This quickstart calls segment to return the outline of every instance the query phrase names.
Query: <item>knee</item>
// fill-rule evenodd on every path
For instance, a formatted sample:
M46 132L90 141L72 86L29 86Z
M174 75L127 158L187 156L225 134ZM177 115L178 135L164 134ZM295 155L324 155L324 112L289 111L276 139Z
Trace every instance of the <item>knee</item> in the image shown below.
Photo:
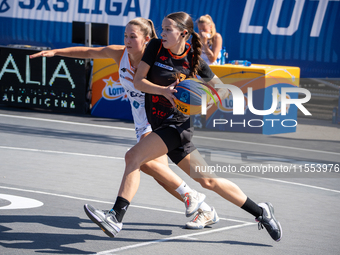
M125 161L126 165L132 164L134 163L138 163L138 154L137 154L132 150L130 150L126 152L125 157Z
M216 182L214 178L201 178L197 180L201 185L202 187L206 189L213 190L215 188L216 184Z

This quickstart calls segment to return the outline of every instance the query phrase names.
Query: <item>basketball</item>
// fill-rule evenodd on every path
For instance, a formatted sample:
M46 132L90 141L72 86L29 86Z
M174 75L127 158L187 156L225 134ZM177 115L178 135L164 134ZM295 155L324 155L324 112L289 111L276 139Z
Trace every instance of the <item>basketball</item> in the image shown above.
M177 109L184 114L189 115L194 115L199 114L201 113L202 95L204 92L204 83L201 81L197 79L191 78L184 80L177 85L176 87L177 93L174 93L176 99L174 99Z

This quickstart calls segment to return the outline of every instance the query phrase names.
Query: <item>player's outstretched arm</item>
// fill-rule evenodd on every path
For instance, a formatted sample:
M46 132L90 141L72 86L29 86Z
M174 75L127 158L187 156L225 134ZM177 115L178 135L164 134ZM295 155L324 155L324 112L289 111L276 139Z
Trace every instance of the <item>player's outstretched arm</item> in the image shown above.
M93 59L110 58L114 59L118 64L120 59L120 58L124 50L125 46L121 45L109 45L111 46L103 47L72 47L60 49L55 49L51 50L43 51L30 55L31 59L39 57L48 57L61 56L75 58Z

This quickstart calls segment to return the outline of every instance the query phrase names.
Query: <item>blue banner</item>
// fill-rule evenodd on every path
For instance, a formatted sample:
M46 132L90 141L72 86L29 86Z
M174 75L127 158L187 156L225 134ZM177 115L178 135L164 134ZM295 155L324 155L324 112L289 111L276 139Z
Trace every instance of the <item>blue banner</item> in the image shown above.
M217 31L223 36L223 45L227 50L230 60L239 59L245 59L258 64L297 66L301 68L301 78L335 78L340 77L340 36L339 32L340 16L340 0L227 0L221 1L201 0L191 0L184 1L178 0L38 0L0 0L0 45L17 44L25 44L37 46L48 46L54 48L73 46L72 41L72 21L106 23L110 24L110 44L123 44L124 27L128 21L136 17L150 18L154 23L160 35L162 18L171 12L184 11L190 14L194 20L205 14L211 15L216 25Z

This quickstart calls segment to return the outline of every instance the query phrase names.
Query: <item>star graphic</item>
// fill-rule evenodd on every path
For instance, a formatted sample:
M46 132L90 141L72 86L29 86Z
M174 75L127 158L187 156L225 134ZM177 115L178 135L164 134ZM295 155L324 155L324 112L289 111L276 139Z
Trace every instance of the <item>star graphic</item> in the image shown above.
M103 79L104 83L105 81L106 86L111 86L117 82L113 81L111 76L110 75L109 79Z

